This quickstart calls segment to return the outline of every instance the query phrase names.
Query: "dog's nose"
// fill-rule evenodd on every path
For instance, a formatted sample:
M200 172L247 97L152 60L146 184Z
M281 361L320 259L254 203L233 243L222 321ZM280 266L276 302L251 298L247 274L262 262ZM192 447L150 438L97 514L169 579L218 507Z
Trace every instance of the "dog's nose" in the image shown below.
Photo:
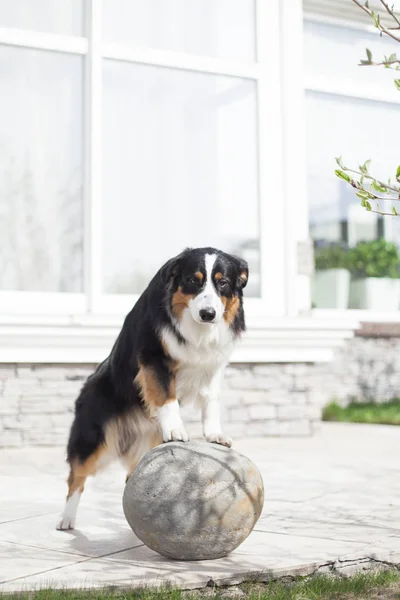
M209 307L210 308L205 308L200 310L199 313L201 320L205 322L209 322L213 321L216 315L216 311L213 308Z

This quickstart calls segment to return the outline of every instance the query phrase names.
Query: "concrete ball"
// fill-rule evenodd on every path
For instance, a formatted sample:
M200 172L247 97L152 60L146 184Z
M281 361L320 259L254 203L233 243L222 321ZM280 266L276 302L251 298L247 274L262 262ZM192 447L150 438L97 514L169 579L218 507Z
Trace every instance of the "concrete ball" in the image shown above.
M139 539L151 549L166 557L181 560L194 560L213 559L226 556L241 544L252 531L262 511L264 500L263 481L257 468L250 460L233 449L201 441L192 441L187 443L175 442L160 445L145 455L126 484L123 499L123 509L128 522Z

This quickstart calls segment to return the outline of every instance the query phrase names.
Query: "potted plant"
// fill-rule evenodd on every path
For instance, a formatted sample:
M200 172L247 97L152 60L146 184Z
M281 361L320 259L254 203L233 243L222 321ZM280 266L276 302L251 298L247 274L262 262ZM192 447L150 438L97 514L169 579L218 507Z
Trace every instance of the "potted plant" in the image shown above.
M316 270L313 277L312 294L312 299L313 305L317 308L326 308L347 309L349 300L350 278L350 273L347 268L347 250L336 244L327 247L315 249L315 266Z
M374 241L360 242L348 251L347 264L352 276L350 288L350 308L357 308L375 310L397 311L399 307L400 293L400 268L399 251L395 244L380 239Z

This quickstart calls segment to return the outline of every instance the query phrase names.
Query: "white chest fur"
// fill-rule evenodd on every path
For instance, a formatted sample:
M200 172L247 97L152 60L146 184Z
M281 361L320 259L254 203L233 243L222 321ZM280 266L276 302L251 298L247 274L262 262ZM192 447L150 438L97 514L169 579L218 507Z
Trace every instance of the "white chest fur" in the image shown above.
M177 398L181 403L196 402L202 402L205 397L218 396L223 372L234 346L234 339L231 331L224 321L214 325L195 323L189 314L187 318L183 317L180 328L187 343L179 343L174 333L168 327L162 331L162 338L171 357L179 363L176 379Z

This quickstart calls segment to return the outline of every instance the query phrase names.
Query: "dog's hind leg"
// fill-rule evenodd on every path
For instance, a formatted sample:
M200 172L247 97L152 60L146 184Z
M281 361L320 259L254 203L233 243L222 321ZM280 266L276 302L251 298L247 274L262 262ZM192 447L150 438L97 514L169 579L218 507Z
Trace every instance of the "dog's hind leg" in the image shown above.
M56 528L60 530L65 530L74 529L77 509L81 495L84 489L84 485L86 480L86 476L80 475L76 475L72 466L70 472L68 479L68 493L64 511L57 524Z
M57 530L67 530L74 529L77 510L87 477L90 475L95 475L101 465L103 466L107 456L105 447L100 447L82 463L76 459L70 462L70 472L67 480L68 486L68 493L64 510L56 526Z

